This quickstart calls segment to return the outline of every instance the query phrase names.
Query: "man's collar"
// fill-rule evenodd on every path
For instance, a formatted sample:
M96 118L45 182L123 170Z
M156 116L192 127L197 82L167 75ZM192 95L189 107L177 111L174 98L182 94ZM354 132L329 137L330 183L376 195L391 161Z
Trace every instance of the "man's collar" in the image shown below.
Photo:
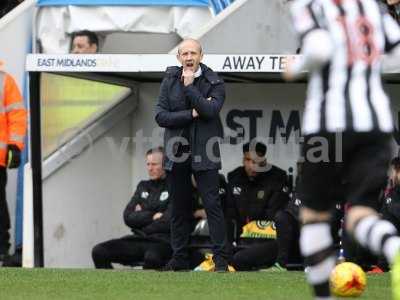
M194 74L194 77L197 78L201 76L202 74L202 70L200 64L197 70Z

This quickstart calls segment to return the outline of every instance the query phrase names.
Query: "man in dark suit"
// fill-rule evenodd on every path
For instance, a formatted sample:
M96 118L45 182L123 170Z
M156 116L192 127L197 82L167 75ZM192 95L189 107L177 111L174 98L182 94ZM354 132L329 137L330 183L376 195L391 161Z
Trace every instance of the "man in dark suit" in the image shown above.
M213 246L214 260L216 267L216 271L227 271L226 235L223 214L219 194L219 178L218 171L221 167L219 143L219 139L223 136L223 129L219 114L225 99L225 90L223 81L209 68L201 62L203 55L202 47L198 41L191 39L186 39L179 46L177 57L182 66L168 67L161 85L155 119L159 126L165 128L164 140L166 156L164 163L164 167L167 172L168 189L172 199L171 240L173 251L173 259L166 265L165 270L175 271L188 269L188 244L191 231L192 201L192 194L191 173L195 177L208 219L211 239Z

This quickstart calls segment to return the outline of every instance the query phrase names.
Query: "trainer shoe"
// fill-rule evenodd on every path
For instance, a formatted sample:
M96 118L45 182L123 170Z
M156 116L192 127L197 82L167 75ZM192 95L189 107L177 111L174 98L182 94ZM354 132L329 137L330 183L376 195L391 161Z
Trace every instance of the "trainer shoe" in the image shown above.
M378 266L374 265L367 273L368 274L382 274L385 272Z
M287 269L278 262L277 262L270 268L274 271L281 272L287 271Z
M277 262L275 264L270 267L269 267L265 269L261 269L261 271L268 272L286 272L287 270L286 268L281 265Z
M394 262L392 266L391 274L392 282L392 292L393 300L400 300L400 251L396 256Z

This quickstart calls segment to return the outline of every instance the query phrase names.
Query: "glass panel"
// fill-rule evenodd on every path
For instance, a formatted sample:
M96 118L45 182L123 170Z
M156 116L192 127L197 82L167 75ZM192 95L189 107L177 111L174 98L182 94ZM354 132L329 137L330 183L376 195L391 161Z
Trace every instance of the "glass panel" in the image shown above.
M41 77L41 96L42 118L42 155L45 158L55 151L110 108L130 94L131 89L127 87L101 82L46 73L43 73Z

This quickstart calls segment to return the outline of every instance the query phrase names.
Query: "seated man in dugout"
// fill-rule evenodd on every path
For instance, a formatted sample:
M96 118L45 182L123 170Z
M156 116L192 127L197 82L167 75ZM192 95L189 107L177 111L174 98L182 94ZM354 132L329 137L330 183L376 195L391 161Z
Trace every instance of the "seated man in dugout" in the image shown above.
M112 263L134 266L143 263L143 269L158 269L165 265L171 257L172 251L170 244L170 201L165 178L165 173L162 167L163 155L163 148L159 147L149 150L146 154L146 163L148 174L150 179L141 181L138 185L134 194L123 213L125 224L131 229L133 234L101 243L95 246L92 251L92 257L96 268L102 268L107 269L112 268Z
M247 143L243 147L243 166L237 168L228 174L227 218L228 224L228 238L232 244L234 240L237 246L233 257L232 264L235 269L239 271L253 270L272 266L276 261L278 250L274 221L276 213L285 208L289 200L289 196L287 192L287 179L286 172L279 168L268 163L266 158L267 146L260 142Z

